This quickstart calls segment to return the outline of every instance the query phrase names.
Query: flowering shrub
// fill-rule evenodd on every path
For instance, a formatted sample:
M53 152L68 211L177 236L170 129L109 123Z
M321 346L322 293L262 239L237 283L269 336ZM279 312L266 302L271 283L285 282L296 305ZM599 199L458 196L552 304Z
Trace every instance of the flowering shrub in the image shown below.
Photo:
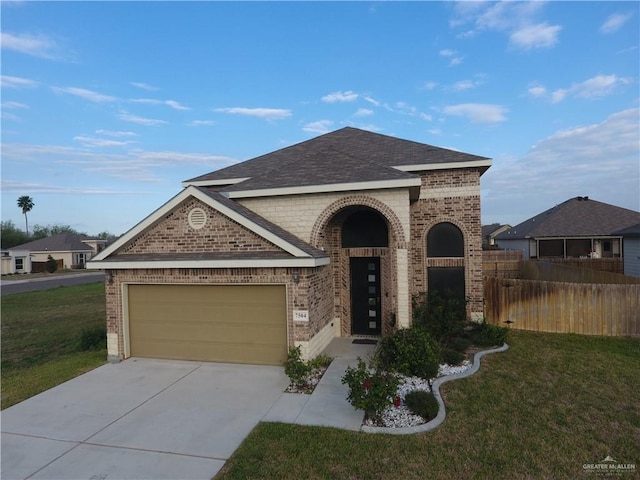
M397 391L400 380L397 375L391 372L379 369L375 369L369 366L359 358L357 368L347 367L345 374L342 379L342 383L348 385L349 389L348 400L356 409L364 410L368 418L378 422L382 413L386 407L398 404L400 400L397 396Z

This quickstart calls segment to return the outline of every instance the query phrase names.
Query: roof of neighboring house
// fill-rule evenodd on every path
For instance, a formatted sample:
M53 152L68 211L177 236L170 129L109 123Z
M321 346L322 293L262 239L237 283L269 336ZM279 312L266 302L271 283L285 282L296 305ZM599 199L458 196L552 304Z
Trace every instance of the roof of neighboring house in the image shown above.
M482 236L484 237L488 237L498 231L505 228L511 228L511 226L506 224L504 225L497 223L493 223L495 224L486 225L481 227L482 229Z
M612 233L615 235L619 235L625 237L640 237L640 223L639 223Z
M513 227L497 236L496 240L504 240L530 238L558 237L609 236L619 230L640 222L640 212L631 210L601 202L584 197L579 196L570 199L531 218Z
M67 251L79 252L84 251L93 251L93 249L81 240L100 240L95 238L76 234L71 232L64 232L59 234L32 241L12 248L9 250L28 250L33 252L48 251L56 251L54 252Z
M186 181L184 185L216 186L234 185L220 189L229 192L317 185L346 184L395 180L413 180L417 176L407 172L434 169L452 168L468 166L479 168L482 174L488 169L491 161L487 158L349 127L323 135Z

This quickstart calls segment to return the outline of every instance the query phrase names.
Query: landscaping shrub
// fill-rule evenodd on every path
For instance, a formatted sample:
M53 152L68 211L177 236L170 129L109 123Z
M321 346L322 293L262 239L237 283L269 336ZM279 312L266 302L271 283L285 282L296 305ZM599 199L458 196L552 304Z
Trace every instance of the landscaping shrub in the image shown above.
M460 365L466 358L466 354L452 348L444 348L442 351L442 362L451 365Z
M471 347L472 343L470 339L462 337L454 337L447 342L447 346L451 349L455 350L455 351L464 353Z
M46 266L46 270L50 273L53 273L57 271L58 267L58 263L56 259L54 259L50 254L47 258Z
M413 325L426 329L436 340L442 344L446 344L451 338L463 336L465 327L467 323L466 314L466 303L465 299L449 294L441 294L437 292L430 292L414 298L413 317Z
M359 358L357 368L347 367L345 374L342 379L342 383L348 385L349 389L348 400L356 409L364 410L367 416L375 422L379 422L381 415L385 408L395 404L397 397L397 391L399 383L399 378L394 373L378 368L378 366L369 366Z
M307 379L313 369L309 363L302 360L300 346L289 349L287 360L284 362L285 373L289 378L292 385L297 388L304 389L307 385Z
M433 393L423 390L415 390L408 393L405 397L405 403L412 413L423 417L426 421L430 421L437 416L439 409L439 405Z
M106 337L107 333L105 327L98 326L83 329L80 333L78 340L78 349L81 351L98 350L107 349L107 342Z
M487 323L485 318L482 323L475 324L470 332L471 340L475 345L482 346L489 346L504 345L508 331L507 327L501 327Z
M386 336L381 339L376 355L376 360L381 368L398 372L407 376L416 376L426 379L434 378L437 374L440 361L440 350L438 345L424 328L414 327L405 329L401 329L391 335Z

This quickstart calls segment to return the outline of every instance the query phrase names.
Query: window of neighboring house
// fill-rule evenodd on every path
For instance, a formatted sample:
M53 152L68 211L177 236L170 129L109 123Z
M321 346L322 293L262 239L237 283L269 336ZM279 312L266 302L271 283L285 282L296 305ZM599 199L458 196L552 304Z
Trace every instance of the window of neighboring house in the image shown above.
M79 253L75 254L75 264L80 265L84 265L86 261L86 254L84 253Z
M16 271L20 271L24 269L24 259L19 257L15 259L15 267Z

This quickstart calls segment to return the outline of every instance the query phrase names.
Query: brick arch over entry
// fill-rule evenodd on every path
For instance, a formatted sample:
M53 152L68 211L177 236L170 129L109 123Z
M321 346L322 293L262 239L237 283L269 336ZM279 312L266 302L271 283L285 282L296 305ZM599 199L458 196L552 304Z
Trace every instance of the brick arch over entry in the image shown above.
M354 195L341 198L330 205L321 213L314 224L311 233L311 244L315 246L319 245L321 238L326 226L336 213L347 207L356 206L366 206L374 209L384 216L388 223L395 239L396 248L407 248L404 232L401 222L391 208L384 203L372 197L361 195Z

